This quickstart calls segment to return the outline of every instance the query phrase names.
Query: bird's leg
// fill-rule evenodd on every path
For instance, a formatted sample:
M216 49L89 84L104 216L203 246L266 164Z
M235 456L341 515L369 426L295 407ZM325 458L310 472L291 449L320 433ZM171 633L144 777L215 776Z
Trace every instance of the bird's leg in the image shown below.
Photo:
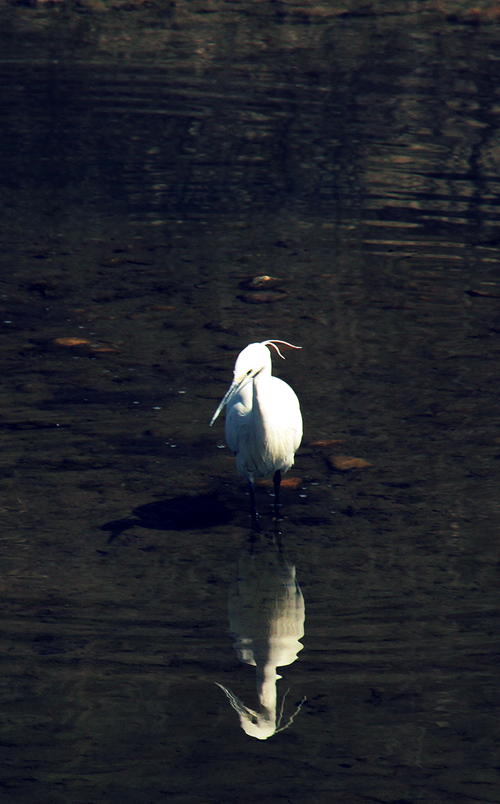
M260 532L260 527L259 518L256 506L255 493L254 485L253 480L249 480L249 486L251 506L252 526L255 531Z
M281 475L281 470L277 470L274 474L273 480L274 486L274 504L276 521L280 518L279 515L280 502L279 501L280 497L279 496L280 491Z

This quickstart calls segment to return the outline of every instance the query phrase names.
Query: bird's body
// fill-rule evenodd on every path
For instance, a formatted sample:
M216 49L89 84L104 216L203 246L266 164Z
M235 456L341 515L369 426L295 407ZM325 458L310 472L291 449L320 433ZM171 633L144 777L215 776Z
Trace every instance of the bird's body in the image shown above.
M293 465L295 453L300 445L302 434L302 421L298 399L289 385L280 379L271 375L264 375L263 371L236 394L227 411L225 428L228 445L235 455L239 474L246 479L251 480L256 477L265 477L278 470L285 472Z
M272 376L271 355L267 345L273 346L281 356L276 343L286 343L282 341L266 341L248 345L239 355L235 364L233 381L212 419L212 425L223 407L227 406L225 431L228 445L235 455L239 474L249 481L252 504L253 525L258 528L258 517L256 511L253 484L254 478L274 475L276 513L279 503L279 487L282 474L293 465L295 453L300 445L302 437L302 418L298 398L289 385L280 379Z

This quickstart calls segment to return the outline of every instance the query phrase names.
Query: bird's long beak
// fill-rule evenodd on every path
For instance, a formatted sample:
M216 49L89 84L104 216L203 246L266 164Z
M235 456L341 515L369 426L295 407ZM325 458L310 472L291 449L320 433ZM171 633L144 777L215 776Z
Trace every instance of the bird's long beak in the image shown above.
M234 395L238 390L242 382L233 381L230 386L219 405L214 414L210 422L210 426L212 426L222 410L228 403Z
M211 420L209 426L212 426L222 410L232 399L241 388L254 378L246 375L242 378L233 380L228 390L220 403Z

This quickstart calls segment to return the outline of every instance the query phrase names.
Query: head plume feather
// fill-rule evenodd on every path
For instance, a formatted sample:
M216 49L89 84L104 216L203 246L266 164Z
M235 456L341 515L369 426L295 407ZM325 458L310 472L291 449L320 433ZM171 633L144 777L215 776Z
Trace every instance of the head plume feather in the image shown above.
M263 342L262 341L262 345L266 345L271 346L276 350L278 354L282 359L286 359L281 353L280 348L275 344L283 344L295 349L300 349L303 347L293 345L289 343L282 340L267 340Z

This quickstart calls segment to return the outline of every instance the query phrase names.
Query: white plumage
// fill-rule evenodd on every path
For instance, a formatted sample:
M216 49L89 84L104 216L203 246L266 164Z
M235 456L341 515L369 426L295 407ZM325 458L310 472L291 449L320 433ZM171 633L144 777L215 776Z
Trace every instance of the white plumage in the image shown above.
M251 343L239 354L234 367L233 381L210 422L211 427L223 408L227 406L225 431L228 445L236 457L238 473L249 481L252 507L253 526L258 529L258 517L255 505L253 478L274 474L275 500L275 510L278 515L280 476L293 465L295 453L300 445L302 437L302 418L298 398L290 386L282 380L273 376L270 350L271 346L282 356L277 344L284 344L293 348L300 348L282 341L267 340L261 343Z

